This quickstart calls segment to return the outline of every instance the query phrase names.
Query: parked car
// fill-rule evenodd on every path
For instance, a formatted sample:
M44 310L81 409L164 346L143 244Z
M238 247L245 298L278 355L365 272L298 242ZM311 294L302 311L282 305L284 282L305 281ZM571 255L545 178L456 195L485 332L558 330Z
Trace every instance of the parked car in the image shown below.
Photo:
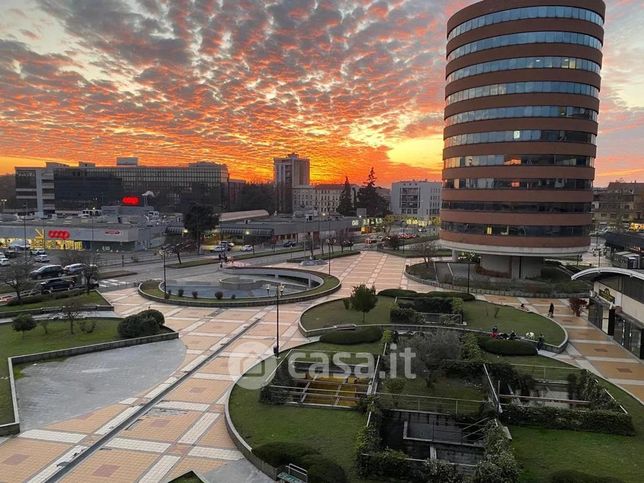
M67 279L53 278L44 282L41 282L40 287L41 293L51 293L59 291L70 290L74 287L74 281Z
M244 252L248 252L253 251L253 247L254 246L246 244L248 245L243 245L240 249L240 251Z
M34 257L34 261L37 263L47 263L51 261L46 253L44 254L39 254Z
M9 259L3 256L4 257L0 257L0 266L9 266L10 264L10 263Z
M38 248L36 249L31 249L30 251L31 255L37 256L40 255L46 255L46 251L42 248Z
M344 240L343 242L342 240L341 246L346 248L347 247L351 247L355 244L350 240Z
M215 245L211 250L211 252L218 253L222 253L228 251L228 247L223 245Z
M58 277L64 273L63 268L59 265L44 265L35 270L30 273L30 278L35 279L49 278Z
M291 240L288 240L284 242L282 246L285 247L294 247L298 244L296 242Z
M233 242L229 241L222 241L221 244L228 247L228 250L230 250L236 245Z
M86 264L80 263L76 263L65 266L63 269L65 273L70 275L77 274L78 274L86 270L87 266Z

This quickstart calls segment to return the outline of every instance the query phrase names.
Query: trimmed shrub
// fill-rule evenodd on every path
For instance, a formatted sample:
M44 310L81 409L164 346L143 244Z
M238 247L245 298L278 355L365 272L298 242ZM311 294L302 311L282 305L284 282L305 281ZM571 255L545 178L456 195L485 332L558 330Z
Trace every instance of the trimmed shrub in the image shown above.
M575 410L563 408L547 407L529 407L510 404L504 407L504 411L501 416L504 422L512 424L541 427L551 429L562 429L632 436L636 433L632 422L631 416L622 412L617 412L601 410Z
M384 289L377 294L380 296L385 296L394 298L399 297L412 297L418 295L417 291L405 289Z
M365 327L352 330L340 330L331 332L324 334L320 337L320 342L330 343L342 345L350 345L364 343L370 343L379 341L383 335L383 330L379 327Z
M121 338L132 338L148 336L157 334L159 331L159 326L156 320L149 316L143 316L140 314L136 314L127 317L120 322L117 328L118 333Z
M599 383L597 379L592 374L586 370L582 370L577 377L572 378L573 374L568 377L569 387L569 392L572 393L574 399L590 401L590 408L595 410L597 409L613 411L620 411L621 409L619 405Z
M37 325L37 323L31 314L21 314L14 318L11 323L12 327L14 331L21 332L23 337L24 337L25 332L33 330Z
M177 294L179 297L183 297L184 293L184 289L183 288L179 288L177 292Z
M142 317L150 317L154 319L159 327L161 327L165 325L165 319L163 313L155 309L147 309L137 314L138 315Z
M351 308L351 303L349 298L343 298L342 300L345 310L350 310Z
M476 361L482 361L483 356L482 352L479 346L478 336L472 333L468 333L462 338L461 357L463 360Z
M168 290L164 292L164 299L170 299L170 298L172 294L172 290Z
M491 423L487 430L485 448L483 460L476 467L472 481L475 483L488 483L492 482L513 483L518 481L520 469L511 448L511 444L500 427Z
M517 340L509 340L495 339L491 337L483 337L479 339L479 346L487 352L500 355L511 356L530 356L537 355L537 350L534 344L525 341Z
M344 483L348 482L344 469L333 461L315 454L309 454L302 457L300 461L302 467L307 470L309 483Z
M574 470L561 470L551 474L549 479L550 483L623 483L623 480L611 477L597 476Z
M443 360L439 367L445 374L448 377L460 378L462 379L479 381L481 376L483 375L483 366L481 361L477 361L471 360L472 361L460 360Z
M393 306L390 311L390 322L393 324L415 324L419 323L420 316L419 312L410 307L405 307Z
M318 455L320 451L305 445L297 443L277 441L263 444L252 449L252 452L261 459L272 466L277 467L291 463L302 466L302 457L309 455Z
M236 298L236 294L232 293L234 294L231 294L230 298L233 300L237 299Z
M221 300L222 299L224 294L223 293L222 291L216 291L214 295L217 300Z
M198 291L194 290L196 291L192 291L192 293L191 293L193 298L196 299L198 298Z
M400 303L400 307L406 308L410 307L419 312L432 313L453 313L452 298L434 297L415 297L407 300L411 301L411 304L405 303L406 304Z
M430 297L453 298L460 298L463 302L467 302L476 300L475 295L465 292L443 291L435 291L433 292L429 292L421 295L424 297Z

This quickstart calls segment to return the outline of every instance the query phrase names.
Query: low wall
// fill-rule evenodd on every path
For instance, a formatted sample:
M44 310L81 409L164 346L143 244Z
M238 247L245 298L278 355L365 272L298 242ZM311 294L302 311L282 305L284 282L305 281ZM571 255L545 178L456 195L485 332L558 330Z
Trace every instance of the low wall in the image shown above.
M214 299L195 299L187 297L180 298L174 297L168 299L145 292L141 283L138 288L139 295L155 302L175 305L197 307L213 307L222 308L247 307L273 305L275 301L275 296L249 299L224 299L220 300ZM241 267L224 269L224 274L247 275L256 274L290 276L314 281L321 286L329 276L322 277L315 272L305 270L277 268L269 268L272 273L267 274L267 268ZM335 285L321 291L315 291L317 287L296 294L280 297L280 304L297 303L312 300L333 294L341 288L341 282L337 277L333 277L336 281Z
M470 288L469 292L473 294L484 294L506 296L516 296L534 298L569 298L573 297L584 298L588 296L588 292L576 293L549 293L527 292L519 290L490 290L486 289ZM418 283L430 286L441 288L452 291L466 291L466 287L446 283L442 283L437 281L424 279L409 273L405 270L404 275L409 279Z
M13 368L14 364L19 364L54 359L119 348L170 340L178 339L179 333L171 331L156 335L136 338L119 340L102 343L57 350L9 357L7 361L9 371L10 387L12 398L14 421L6 424L0 424L0 436L4 436L12 434L16 434L20 432L20 423Z

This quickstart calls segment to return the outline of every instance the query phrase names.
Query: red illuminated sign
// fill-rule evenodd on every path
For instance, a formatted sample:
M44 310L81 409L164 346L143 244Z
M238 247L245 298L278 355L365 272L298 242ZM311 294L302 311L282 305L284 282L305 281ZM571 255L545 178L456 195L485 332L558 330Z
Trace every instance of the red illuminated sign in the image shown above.
M59 239L66 240L70 238L70 234L68 231L62 230L49 230L48 233L48 237L51 239Z
M140 204L140 197L136 196L126 196L121 199L123 205L134 206L139 206Z

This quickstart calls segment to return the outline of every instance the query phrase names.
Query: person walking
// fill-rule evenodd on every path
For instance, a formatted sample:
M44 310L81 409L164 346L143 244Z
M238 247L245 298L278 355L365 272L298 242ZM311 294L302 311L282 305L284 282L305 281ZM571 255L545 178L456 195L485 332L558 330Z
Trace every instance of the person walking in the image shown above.
M544 345L544 341L545 341L543 333L542 335L541 333L538 339L537 348L539 351L543 349Z
M551 318L553 317L554 313L554 304L552 303L551 302L549 308L548 312L548 316Z

